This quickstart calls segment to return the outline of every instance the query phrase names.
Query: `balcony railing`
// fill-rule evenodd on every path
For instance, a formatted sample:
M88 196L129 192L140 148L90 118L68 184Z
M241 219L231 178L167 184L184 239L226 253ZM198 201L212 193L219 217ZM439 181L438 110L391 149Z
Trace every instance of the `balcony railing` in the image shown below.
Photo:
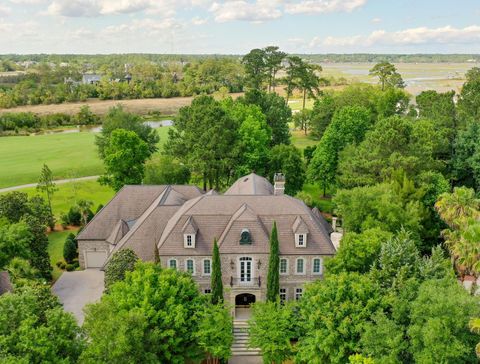
M261 287L261 278L260 276L256 277L251 277L251 278L248 282L247 280L231 276L230 279L230 285L231 287L236 286L248 286Z

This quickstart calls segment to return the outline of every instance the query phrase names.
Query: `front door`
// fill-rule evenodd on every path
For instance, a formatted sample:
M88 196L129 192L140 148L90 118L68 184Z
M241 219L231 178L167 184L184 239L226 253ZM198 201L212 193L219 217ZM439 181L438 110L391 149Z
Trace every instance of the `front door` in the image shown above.
M248 284L252 282L252 258L248 257L241 257L240 260L240 283L243 284Z

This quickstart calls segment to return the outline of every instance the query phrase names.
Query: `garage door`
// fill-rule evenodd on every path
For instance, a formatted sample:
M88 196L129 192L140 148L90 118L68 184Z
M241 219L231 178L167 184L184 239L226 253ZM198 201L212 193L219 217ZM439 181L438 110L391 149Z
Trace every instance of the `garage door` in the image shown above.
M86 254L86 265L85 263L86 268L101 268L103 265L106 259L107 255L105 251L87 251Z

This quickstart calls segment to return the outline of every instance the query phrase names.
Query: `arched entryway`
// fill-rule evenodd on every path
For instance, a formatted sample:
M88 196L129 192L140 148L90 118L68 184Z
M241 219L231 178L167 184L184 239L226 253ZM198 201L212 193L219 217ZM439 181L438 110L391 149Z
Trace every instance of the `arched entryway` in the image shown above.
M248 320L251 315L251 304L255 303L257 297L253 294L247 293L243 293L235 296L235 320Z
M238 307L243 307L247 308L250 307L251 304L255 303L256 299L255 295L248 293L241 293L243 294L238 294L235 298L235 305Z

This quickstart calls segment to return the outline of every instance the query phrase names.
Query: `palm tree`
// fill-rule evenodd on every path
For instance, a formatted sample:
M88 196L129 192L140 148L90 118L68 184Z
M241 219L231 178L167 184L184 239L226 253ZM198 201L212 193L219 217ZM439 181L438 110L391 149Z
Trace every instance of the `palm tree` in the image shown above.
M79 210L81 215L83 227L84 226L88 223L88 218L91 211L92 210L90 210L93 205L93 202L86 200L79 200L77 204L77 206Z
M453 193L443 193L436 202L435 207L441 218L453 229L460 229L463 224L469 219L480 219L480 200L476 198L474 190L466 187L454 188Z

